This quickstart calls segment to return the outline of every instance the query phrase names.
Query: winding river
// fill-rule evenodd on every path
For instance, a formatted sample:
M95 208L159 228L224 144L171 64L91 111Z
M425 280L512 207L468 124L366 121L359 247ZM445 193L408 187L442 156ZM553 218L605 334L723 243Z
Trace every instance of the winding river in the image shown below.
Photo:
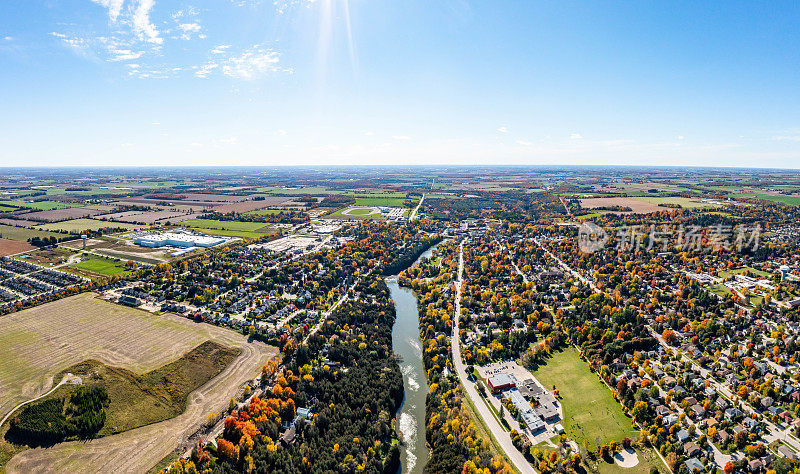
M387 278L386 282L396 309L396 318L393 328L393 351L403 359L400 365L403 376L404 390L404 400L397 414L398 426L404 443L401 449L401 473L422 473L428 458L428 450L425 437L425 405L428 388L422 358L421 343L419 337L419 317L416 297L410 289L399 287L396 276ZM417 264L422 259L431 257L435 245L423 253L412 266Z

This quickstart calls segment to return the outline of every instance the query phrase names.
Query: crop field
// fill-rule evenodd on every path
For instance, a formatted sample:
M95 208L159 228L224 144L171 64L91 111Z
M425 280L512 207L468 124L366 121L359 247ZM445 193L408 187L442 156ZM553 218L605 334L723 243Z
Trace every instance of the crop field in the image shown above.
M98 275L107 276L124 276L132 273L125 265L125 263L118 260L111 259L89 254L84 254L79 262L69 265L70 268L74 268Z
M405 207L404 204L405 198L391 197L372 197L368 198L356 198L355 206L380 207Z
M57 231L61 230L72 233L78 233L87 230L98 230L104 228L124 228L134 230L148 227L142 225L126 223L109 222L93 219L78 218L66 221L44 224L37 227L39 229L53 231Z
M0 238L0 256L5 256L28 251L33 250L37 247L32 246L26 242L15 240Z
M585 440L596 449L596 439L600 438L602 444L615 440L620 443L624 437L634 437L639 433L632 428L631 421L622 411L621 407L614 399L610 391L579 357L575 349L569 348L559 352L555 352L549 361L532 373L546 387L556 386L560 393L564 416L563 425L569 437L577 442L580 447Z
M30 220L48 222L57 222L88 217L99 214L103 212L98 210L78 207L70 207L72 208L57 209L31 212L23 215L24 218Z
M7 205L0 204L0 213L9 212L13 211L17 209L16 207L7 206Z
M663 204L676 204L685 209L704 208L714 207L712 204L700 202L699 200L683 197L632 197L631 199L645 202L656 205Z
M66 234L47 231L45 230L31 229L0 224L0 238L23 241L27 241L29 239L34 237L47 238L51 237L62 238L67 237Z
M0 356L5 361L0 367L0 411L3 415L20 402L46 392L54 381L54 377L66 368L89 359L142 374L170 363L209 339L228 347L241 349L242 353L216 377L191 394L185 412L174 418L96 440L64 443L48 448L30 449L16 456L5 466L8 472L39 472L44 470L67 472L111 471L130 472L145 472L176 448L180 438L193 432L204 422L206 413L222 411L241 384L257 375L264 363L277 353L277 349L260 343L247 343L245 337L235 332L168 314L156 315L97 299L93 293L85 293L0 318Z
M34 209L42 211L46 211L58 209L62 209L82 206L82 204L74 203L69 203L53 201L46 201L26 202L22 200L13 200L11 201L0 201L0 204L24 208Z

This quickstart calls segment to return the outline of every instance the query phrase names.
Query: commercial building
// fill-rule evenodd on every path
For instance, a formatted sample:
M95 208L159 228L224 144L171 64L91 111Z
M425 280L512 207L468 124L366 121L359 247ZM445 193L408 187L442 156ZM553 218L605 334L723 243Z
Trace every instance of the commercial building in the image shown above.
M205 248L225 243L228 239L224 238L193 234L183 233L166 232L166 233L155 234L151 233L137 236L134 240L134 243L141 246L151 248L158 248L167 246L171 247L182 248L198 247Z
M492 393L496 393L516 387L516 379L512 376L508 374L503 373L490 377L487 381L489 388Z

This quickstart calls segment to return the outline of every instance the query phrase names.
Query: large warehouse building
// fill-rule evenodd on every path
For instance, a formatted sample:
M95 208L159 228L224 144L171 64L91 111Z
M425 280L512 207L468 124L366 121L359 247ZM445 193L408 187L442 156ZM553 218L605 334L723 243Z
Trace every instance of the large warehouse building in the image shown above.
M134 243L143 247L156 248L168 246L172 247L181 248L197 247L206 248L221 244L227 242L226 238L200 235L169 232L158 234L146 234L138 236L134 239Z

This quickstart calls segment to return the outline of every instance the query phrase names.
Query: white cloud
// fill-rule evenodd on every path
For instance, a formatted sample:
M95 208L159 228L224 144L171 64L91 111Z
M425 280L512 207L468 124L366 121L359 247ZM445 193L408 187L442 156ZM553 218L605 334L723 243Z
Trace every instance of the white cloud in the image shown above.
M395 135L391 137L395 140L402 141L404 141L412 139L408 136L404 135Z
M228 44L227 45L223 44L224 45L219 45L214 48L209 52L212 54L224 54L226 50L230 48L232 46Z
M150 21L150 13L155 4L155 0L139 0L139 3L133 15L132 20L133 27L140 40L146 41L155 44L162 44L163 40L160 36L156 26Z
M287 131L283 129L280 129L275 131L275 134L279 136L285 136L287 135Z
M571 133L570 135L570 139L573 140L578 140L584 138L578 133Z
M677 140L684 140L684 136L680 135L678 137L677 135Z
M178 25L178 28L183 32L181 38L185 40L190 40L193 33L198 33L202 30L202 26L197 23L183 23ZM204 37L203 34L199 36Z
M772 138L773 140L778 141L785 141L800 142L800 135L780 135Z
M61 40L62 44L70 48L77 53L86 56L89 45L87 41L83 38L55 32L51 32L50 35L57 38Z
M13 39L13 37L9 36L5 36L4 39L6 41L12 41Z
M120 14L124 1L125 0L91 0L95 3L104 7L108 10L108 15L111 22L115 23Z
M229 57L226 62L222 66L222 72L227 76L238 79L247 80L252 80L276 72L283 72L292 73L291 68L285 68L279 65L280 58L280 54L273 50L263 48L259 45L257 45L238 56Z
M219 67L219 64L213 63L209 63L199 67L196 67L195 76L201 78L206 78L214 70Z
M503 133L507 133L508 131L507 127L506 126L502 126L496 129L499 132Z
M516 143L523 146L532 146L533 144L534 143L529 141L523 140L517 140L517 142Z
M160 122L152 122L152 125L156 126L160 125Z
M125 61L137 59L141 57L144 53L140 51L134 51L127 49L121 49L109 48L109 52L112 56L108 60L113 62L120 61Z
M376 134L372 131L367 131L363 134L366 136L373 136Z

